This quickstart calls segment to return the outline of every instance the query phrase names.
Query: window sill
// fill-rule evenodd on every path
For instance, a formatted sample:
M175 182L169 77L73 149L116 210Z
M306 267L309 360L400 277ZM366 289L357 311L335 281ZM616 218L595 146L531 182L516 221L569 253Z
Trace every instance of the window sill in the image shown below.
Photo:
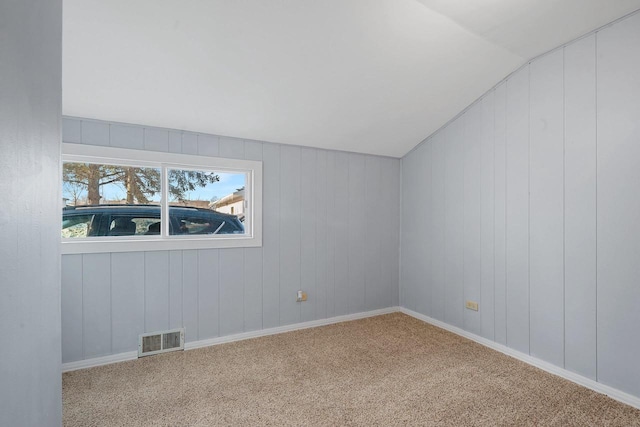
M108 241L100 238L68 241L61 242L61 251L62 255L69 254L104 253L129 252L152 251L188 250L193 249L215 249L230 248L253 247L261 247L262 243L261 238L249 236L236 236L230 237L182 238L169 239L151 238L120 238L110 237Z

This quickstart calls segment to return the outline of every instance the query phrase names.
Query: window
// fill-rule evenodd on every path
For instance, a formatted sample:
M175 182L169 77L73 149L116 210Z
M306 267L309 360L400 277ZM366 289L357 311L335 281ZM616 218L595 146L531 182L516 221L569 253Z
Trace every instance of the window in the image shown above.
M63 144L62 199L62 253L111 252L261 246L262 162L153 152L71 144Z

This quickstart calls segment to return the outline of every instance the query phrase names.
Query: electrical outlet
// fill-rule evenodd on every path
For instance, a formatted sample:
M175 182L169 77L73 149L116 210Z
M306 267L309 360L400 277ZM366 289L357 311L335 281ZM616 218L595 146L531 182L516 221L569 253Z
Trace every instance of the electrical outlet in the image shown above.
M297 293L297 297L296 301L299 302L307 301L307 293L300 290Z
M478 311L478 303L473 301L466 301L466 308L471 310Z

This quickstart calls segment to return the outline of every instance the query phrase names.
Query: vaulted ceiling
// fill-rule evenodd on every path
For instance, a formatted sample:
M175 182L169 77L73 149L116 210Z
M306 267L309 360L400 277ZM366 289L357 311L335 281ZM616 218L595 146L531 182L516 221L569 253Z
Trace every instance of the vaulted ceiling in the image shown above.
M527 60L640 8L640 0L187 0L65 0L63 28L63 112L67 115L149 125L284 143L400 157Z

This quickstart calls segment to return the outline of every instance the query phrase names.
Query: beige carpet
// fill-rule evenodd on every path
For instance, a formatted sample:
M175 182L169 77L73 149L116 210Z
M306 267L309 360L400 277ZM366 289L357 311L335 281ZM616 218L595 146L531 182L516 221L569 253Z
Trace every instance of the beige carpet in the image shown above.
M168 354L63 374L64 426L215 426L219 425L324 426L358 425L367 426L417 425L444 426L544 425L563 426L640 426L640 411L435 327L399 313L195 350Z

